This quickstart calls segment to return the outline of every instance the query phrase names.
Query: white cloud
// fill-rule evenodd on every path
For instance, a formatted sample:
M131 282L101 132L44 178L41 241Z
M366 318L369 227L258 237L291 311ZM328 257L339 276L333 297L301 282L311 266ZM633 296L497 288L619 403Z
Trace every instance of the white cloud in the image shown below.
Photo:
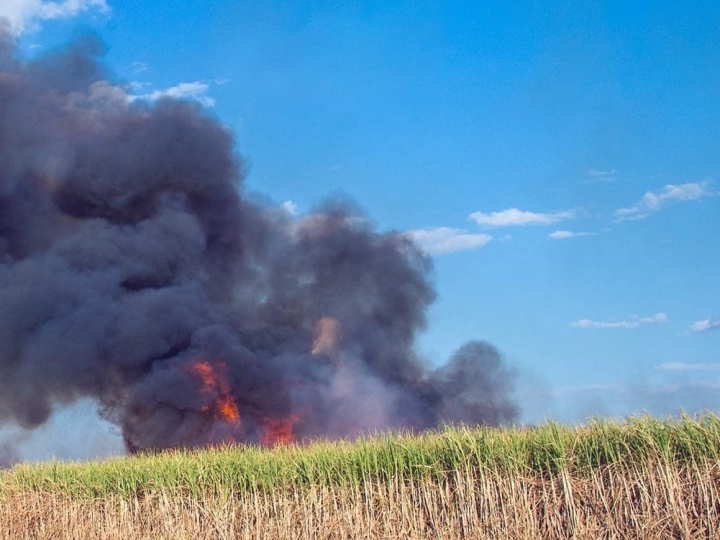
M618 209L615 213L616 219L620 221L627 220L634 220L643 219L661 210L663 206L673 202L690 201L702 198L717 195L708 188L709 181L695 183L687 183L679 185L669 184L665 185L662 190L658 193L647 191L643 196L635 205L625 208Z
M36 29L38 21L70 18L76 16L80 13L92 9L97 9L105 14L111 10L105 0L70 0L54 1L32 0L0 0L0 18L7 19L12 29L17 35L26 31Z
M147 64L143 62L139 61L136 61L132 63L132 68L134 73L137 74L142 73L148 71L149 68Z
M613 176L617 174L617 173L618 172L613 169L609 170L601 170L592 168L587 171L587 173L591 176L598 177L609 176Z
M281 210L289 216L293 217L297 215L297 211L298 209L296 204L291 200L287 200L280 205Z
M547 236L550 238L557 240L567 239L586 236L594 236L598 233L584 232L573 232L565 230L557 230Z
M162 98L167 97L177 99L188 99L196 101L206 107L211 107L215 105L215 100L207 95L209 88L208 84L197 81L192 82L184 82L170 88L163 90L157 90L147 94L138 95L132 96L131 100L139 99L149 101L156 101Z
M527 211L522 211L516 208L512 208L488 214L477 212L470 214L469 218L475 221L479 226L489 228L513 226L536 225L544 225L575 218L576 212L572 210L560 212L548 213L538 213Z
M485 234L475 234L459 229L443 227L438 227L440 228L416 230L405 233L424 250L431 254L444 254L461 251L467 251L476 249L483 246L492 240L492 236Z
M680 362L669 362L658 365L657 369L665 371L703 371L720 370L720 363L697 363L691 364Z
M138 92L142 91L146 88L152 86L152 83L146 82L134 81L132 81L128 83L128 88L134 92Z
M660 312L648 317L634 317L629 320L617 321L596 321L588 319L584 319L571 323L569 326L581 328L612 329L635 329L642 325L667 323L669 319L665 313Z
M689 326L689 330L696 332L700 332L712 330L720 330L720 319L704 319L706 320L701 320L694 323Z
M607 170L601 170L592 168L586 171L588 178L585 179L585 182L592 183L609 183L617 181L617 171L613 169Z

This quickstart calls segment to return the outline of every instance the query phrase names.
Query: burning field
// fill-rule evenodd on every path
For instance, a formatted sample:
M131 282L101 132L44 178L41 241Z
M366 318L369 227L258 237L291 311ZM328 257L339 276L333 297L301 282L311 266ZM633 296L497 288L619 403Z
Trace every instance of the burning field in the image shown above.
M716 538L720 529L720 420L715 416L664 422L650 418L572 428L550 424L536 428L436 428L450 424L493 426L515 423L520 410L512 398L515 375L492 345L479 340L462 345L446 363L436 368L418 354L415 342L434 296L431 261L404 233L380 233L351 203L330 201L299 218L277 205L259 203L245 193L243 164L229 130L196 104L170 98L151 103L133 98L101 63L103 48L94 38L82 38L64 49L29 60L19 56L10 33L0 25L0 423L32 429L45 424L56 407L90 399L120 431L130 456L98 463L19 465L0 472L0 537L5 538L545 538ZM14 447L0 443L0 468L19 460ZM367 439L361 436L381 431L397 434Z
M465 344L440 368L430 370L413 345L434 295L430 260L403 234L378 232L351 203L325 202L313 214L296 219L277 206L257 204L243 194L243 166L228 130L196 105L168 98L154 104L132 99L101 63L102 45L86 37L65 48L30 61L19 57L9 31L0 28L0 422L14 421L29 429L45 423L55 406L90 397L100 403L104 416L120 428L129 453L237 442L270 446L283 442L354 437L376 430L425 430L447 423L495 425L514 422L519 410L511 398L514 376L492 344L477 341Z

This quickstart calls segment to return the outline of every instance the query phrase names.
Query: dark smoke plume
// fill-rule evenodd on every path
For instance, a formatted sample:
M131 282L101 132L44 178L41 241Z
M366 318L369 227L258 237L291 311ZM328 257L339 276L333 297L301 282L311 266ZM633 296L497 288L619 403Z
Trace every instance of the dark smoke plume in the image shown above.
M212 444L223 441L263 443L270 432L280 441L290 430L300 440L318 437L352 437L375 429L429 429L446 422L494 424L513 422L519 412L510 398L514 377L493 347L478 341L463 346L446 366L434 371L427 369L413 347L435 293L429 281L430 261L402 234L378 234L350 203L328 203L311 216L296 220L278 208L251 203L243 195L241 165L228 130L192 103L166 99L153 104L130 100L98 61L104 49L95 38L85 38L62 50L29 62L17 57L9 34L0 30L0 422L13 420L28 428L44 423L55 405L91 396L102 405L109 419L121 427L129 451Z

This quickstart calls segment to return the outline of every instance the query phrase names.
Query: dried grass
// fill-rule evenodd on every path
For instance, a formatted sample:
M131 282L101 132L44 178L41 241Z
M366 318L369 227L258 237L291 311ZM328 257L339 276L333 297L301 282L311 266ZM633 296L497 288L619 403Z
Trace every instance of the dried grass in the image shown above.
M41 492L10 488L4 494L0 508L0 538L23 540L90 539L127 540L170 539L174 540L267 539L446 539L473 538L519 540L524 539L712 539L720 537L720 464L712 462L685 464L660 460L639 465L611 464L573 476L564 468L553 473L529 471L512 473L486 468L461 468L440 479L413 479L389 478L384 481L364 481L354 485L312 485L274 490L240 490L221 495L169 494L163 491L127 496L112 494L102 498L80 498L61 492Z
M360 441L281 447L270 451L247 447L172 452L85 464L55 463L20 465L0 473L0 538L15 539L205 540L214 539L461 539L644 539L720 539L720 416L706 415L697 419L684 416L677 420L642 417L619 423L600 421L575 428L554 424L522 429L448 429L439 433L389 435Z

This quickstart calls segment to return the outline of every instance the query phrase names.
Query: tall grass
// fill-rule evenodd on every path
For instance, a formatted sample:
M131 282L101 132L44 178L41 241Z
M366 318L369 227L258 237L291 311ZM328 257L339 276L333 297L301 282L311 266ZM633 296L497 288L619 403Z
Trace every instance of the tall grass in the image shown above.
M647 416L629 419L622 424L605 420L595 420L586 426L571 427L550 423L534 428L448 428L442 431L419 434L384 435L352 442L319 442L306 446L280 446L270 450L253 447L235 446L190 451L181 450L81 464L55 462L20 465L0 475L0 493L11 489L58 492L77 497L103 497L113 494L127 497L150 492L179 492L194 495L209 495L248 490L270 490L308 485L339 486L356 486L364 482L382 482L397 478L420 480L439 480L458 470L486 469L503 475L522 474L552 474L562 470L581 476L589 470L615 464L640 465L658 461L690 464L720 460L720 416L707 415L694 419L685 415L678 421Z
M186 531L189 538L314 538L325 533L334 538L459 538L467 534L489 538L720 538L720 416L660 420L646 415L619 423L601 420L576 428L550 423L534 428L450 428L434 433L387 435L351 442L318 442L305 446L281 446L271 450L240 446L193 451L178 451L82 464L56 462L19 466L0 474L0 524L0 534L13 539L7 527L31 531L37 539L47 530L63 538L95 536L110 538L113 528L124 531L122 538L180 538ZM295 533L283 536L284 526Z

